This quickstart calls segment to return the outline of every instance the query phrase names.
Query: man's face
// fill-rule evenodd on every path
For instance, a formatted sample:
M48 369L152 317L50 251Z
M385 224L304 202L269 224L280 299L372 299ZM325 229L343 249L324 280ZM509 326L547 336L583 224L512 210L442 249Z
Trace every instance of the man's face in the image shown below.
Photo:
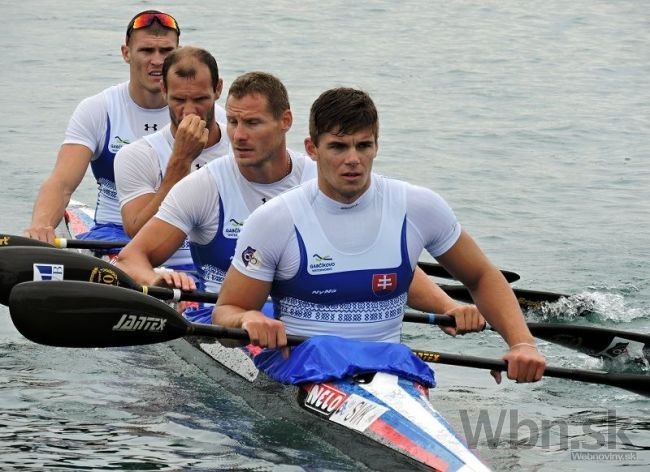
M327 196L342 203L352 203L369 188L371 179L372 163L378 152L378 146L372 129L368 128L351 134L339 135L332 132L324 133L319 136L319 145L315 145L310 138L305 138L305 147L308 153L317 163L319 188Z
M172 29L161 35L156 35L149 33L147 29L134 30L130 37L128 45L122 45L122 53L124 60L130 65L130 81L150 93L160 93L160 83L162 79L162 69L163 63L167 55L177 47L178 36Z
M232 96L228 97L226 104L227 122L227 132L238 164L244 166L259 166L269 161L280 153L285 151L285 136L292 123L292 115L290 110L285 110L279 118L275 118L268 108L267 97L256 93L246 95L239 99Z
M177 128L181 121L188 115L196 115L206 122L208 129L214 122L214 103L219 97L221 91L222 83L220 78L216 91L212 86L212 78L208 66L194 59L184 59L170 68L167 75L167 89L163 89L163 94L167 101L173 130ZM179 77L176 73L179 67L187 68L192 66L197 72L194 77Z

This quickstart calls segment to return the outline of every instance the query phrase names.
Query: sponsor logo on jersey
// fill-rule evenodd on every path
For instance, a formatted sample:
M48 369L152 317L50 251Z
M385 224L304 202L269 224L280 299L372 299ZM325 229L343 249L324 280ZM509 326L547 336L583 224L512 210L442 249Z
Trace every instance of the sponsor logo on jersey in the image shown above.
M144 126L144 130L145 132L152 131L156 131L158 130L158 126L156 123L152 124L145 123Z
M159 332L163 331L167 320L166 319L153 316L141 315L135 315L123 314L119 321L112 327L112 331L148 331Z
M397 287L397 273L389 273L387 274L373 274L372 279L372 289L374 294L378 296L386 295L392 293Z
M223 233L226 238L237 239L240 232L241 232L244 222L240 222L233 218L231 218L224 227Z
M89 279L90 282L100 283L110 285L119 285L119 282L117 273L111 269L105 268L96 267L92 269Z
M64 266L60 264L51 264L33 263L33 281L40 281L64 280Z
M309 264L309 270L314 273L319 272L323 272L332 271L336 264L331 256L327 255L322 256L316 253L312 255L312 263Z
M253 266L250 268L259 266L261 262L261 258L255 249L249 246L242 252L242 260L246 267Z
M113 137L113 139L109 144L109 150L114 154L118 152L124 145L129 144L129 141L121 138L117 135Z
M340 407L347 398L347 394L346 394L330 384L314 384L307 388L307 394L304 401L304 406L309 409L313 410L328 417Z
M333 294L337 292L337 289L335 288L329 288L331 289L317 290L313 290L311 293L314 295L324 295Z

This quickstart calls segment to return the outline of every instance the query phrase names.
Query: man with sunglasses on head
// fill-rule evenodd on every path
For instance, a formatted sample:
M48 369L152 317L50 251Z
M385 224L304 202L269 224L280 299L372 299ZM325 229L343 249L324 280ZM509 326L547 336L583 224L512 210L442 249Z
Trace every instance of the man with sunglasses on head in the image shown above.
M59 151L54 169L42 185L35 203L30 227L24 231L23 235L53 244L55 236L54 230L61 220L71 196L80 183L90 165L98 185L98 194L94 227L85 235L85 239L123 240L127 238L123 231L113 172L113 158L122 146L163 128L169 121L168 109L160 87L163 61L168 54L178 47L180 32L177 22L171 15L155 10L147 10L135 15L129 23L126 32L125 43L121 47L122 58L129 66L129 80L85 99L78 105L69 122L64 141ZM221 107L215 106L218 120L225 120L225 112Z

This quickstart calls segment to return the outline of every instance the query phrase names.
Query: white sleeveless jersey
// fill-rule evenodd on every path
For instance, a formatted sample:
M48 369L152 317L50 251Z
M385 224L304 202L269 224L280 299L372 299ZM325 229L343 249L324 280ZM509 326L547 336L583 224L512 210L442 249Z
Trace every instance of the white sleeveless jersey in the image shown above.
M150 135L143 137L151 147L157 158L158 164L158 168L151 171L157 173L157 182L156 189L159 187L171 157L173 143L169 141L168 137L171 137L170 125L167 125L164 129ZM230 145L225 129L225 125L217 123L221 131L221 137L220 142L203 151L192 163L192 170L195 170L215 159L225 156L229 153ZM187 238L178 250L166 261L165 265L171 267L181 267L194 264L193 263Z
M151 132L169 122L168 111L167 107L156 110L146 110L139 107L131 98L128 92L128 81L119 85L108 88L102 92L107 114L106 131L103 148L97 157L91 161L91 167L98 184L98 194L95 218L96 223L112 223L121 225L122 221L115 183L113 164L115 155L124 145L134 141L144 135ZM146 123L142 129L134 127L134 121L152 121L152 124Z
M275 305L276 316L281 317L288 334L297 334L312 336L336 333L347 338L372 341L399 342L403 312L413 272L409 258L406 236L406 184L393 180L381 178L382 187L381 220L375 239L367 241L365 249L352 253L340 250L326 237L315 213L310 195L314 194L317 183L313 181L280 196L291 214L297 236L301 263L297 274L289 280L275 280L271 292Z
M279 181L268 184L260 184L249 182L242 176L232 155L209 164L205 169L210 173L218 191L218 201L215 207L218 212L218 219L213 224L205 225L215 230L214 237L206 244L198 244L192 241L190 245L193 259L206 290L218 293L233 256L239 234L252 210L279 194L316 177L316 165L311 159L301 154L288 150L293 162L293 167L291 173Z

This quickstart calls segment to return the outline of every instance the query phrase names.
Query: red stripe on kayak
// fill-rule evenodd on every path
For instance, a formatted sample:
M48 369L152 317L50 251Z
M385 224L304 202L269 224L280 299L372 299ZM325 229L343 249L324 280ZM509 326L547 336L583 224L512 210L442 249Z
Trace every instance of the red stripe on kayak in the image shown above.
M87 223L78 213L74 211L66 210L65 214L70 228L74 236L81 233L88 231L89 228Z
M445 472L449 470L449 464L441 458L427 451L412 441L412 440L400 433L384 421L379 418L368 428L381 437L387 438L389 443L396 445L408 452L412 456L422 462L438 471Z

